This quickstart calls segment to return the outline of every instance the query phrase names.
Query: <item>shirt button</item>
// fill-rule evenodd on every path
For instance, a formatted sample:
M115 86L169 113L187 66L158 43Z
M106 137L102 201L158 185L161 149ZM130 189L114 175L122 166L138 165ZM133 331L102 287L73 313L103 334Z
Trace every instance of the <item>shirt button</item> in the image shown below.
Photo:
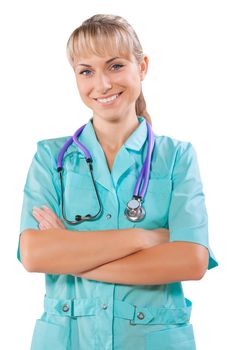
M69 305L65 304L62 306L63 313L64 312L68 312L69 310Z
M143 312L139 312L137 315L137 318L141 320L145 318L143 317L145 317Z
M111 218L111 214L110 213L106 215L106 218L109 220Z
M106 304L102 304L102 307L101 305L102 309L106 310L108 307L108 305Z

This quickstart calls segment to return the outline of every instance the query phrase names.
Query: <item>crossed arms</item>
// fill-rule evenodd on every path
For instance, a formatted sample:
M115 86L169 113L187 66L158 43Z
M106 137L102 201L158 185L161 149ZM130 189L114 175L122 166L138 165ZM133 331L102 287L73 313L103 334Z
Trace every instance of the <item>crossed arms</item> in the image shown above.
M35 272L59 274L69 274L89 279L112 283L129 284L162 284L188 280L199 280L204 276L208 265L208 252L207 248L199 244L188 242L169 242L169 231L164 229L147 230L139 228L116 230L94 231L70 231L65 229L60 219L48 208L34 210L33 215L39 224L39 230L28 229L22 232L20 242L21 261L28 272Z

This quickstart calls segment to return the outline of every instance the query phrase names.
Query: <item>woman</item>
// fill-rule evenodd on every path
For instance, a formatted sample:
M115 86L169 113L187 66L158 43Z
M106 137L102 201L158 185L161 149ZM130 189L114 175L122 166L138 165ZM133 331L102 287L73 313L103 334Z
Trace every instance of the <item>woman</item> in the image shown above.
M58 350L91 349L115 349L166 350L170 349L195 350L194 332L190 322L191 302L183 296L181 281L201 279L207 270L218 265L208 245L208 222L202 185L195 151L191 143L176 140L166 136L157 136L148 141L151 120L146 108L141 86L148 70L148 57L144 55L138 37L128 22L119 16L107 15L95 15L87 20L71 34L67 46L68 57L75 74L80 97L93 114L78 138L91 154L96 190L93 184L84 152L73 143L61 154L61 150L68 137L40 141L29 171L25 187L20 229L21 235L18 257L28 272L44 272L46 280L46 290L43 315L36 322L31 349L54 349ZM148 187L140 203L140 196L133 197L139 206L137 218L136 211L125 211L128 202L133 196L136 183L152 142L152 148ZM88 220L89 215L93 216L95 220Z

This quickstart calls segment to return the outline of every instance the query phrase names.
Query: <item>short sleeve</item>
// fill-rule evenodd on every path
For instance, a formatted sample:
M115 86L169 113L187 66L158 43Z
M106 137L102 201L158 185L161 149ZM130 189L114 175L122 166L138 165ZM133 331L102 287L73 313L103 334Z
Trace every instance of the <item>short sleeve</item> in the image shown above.
M209 254L209 260L208 269L218 266L218 264L209 245L208 234L208 216L205 204L205 198L198 163L196 152L192 144L188 142L182 144L183 146L177 152L175 163L173 170L172 181L173 185L168 219L170 235L170 241L186 241L200 244L208 248Z
M55 168L53 157L51 156L49 148L43 141L37 142L37 151L33 158L28 172L24 189L23 203L21 212L20 229L20 234L26 229L39 229L37 221L33 218L32 211L34 206L40 207L43 205L50 207L59 217L59 197L54 178ZM18 242L17 258L21 263L20 252L20 238Z

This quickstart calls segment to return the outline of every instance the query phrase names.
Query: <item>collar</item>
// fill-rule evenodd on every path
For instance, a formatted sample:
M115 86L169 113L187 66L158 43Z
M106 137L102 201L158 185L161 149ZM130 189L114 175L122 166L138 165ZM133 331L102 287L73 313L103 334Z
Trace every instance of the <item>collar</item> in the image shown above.
M137 151L140 151L147 138L147 130L146 121L142 116L138 116L138 120L140 124L139 124L137 128L129 137L125 142L124 144L125 148ZM84 144L87 149L92 153L92 149L101 147L97 139L95 131L92 123L93 119L94 118L90 118L82 132L80 136L79 137L79 141ZM66 153L67 156L70 153L75 151L79 153L83 154L81 150L73 143L68 149Z
M130 168L134 166L135 160L131 153L128 150L140 151L147 138L147 127L145 119L139 115L138 119L140 123L137 128L129 137L119 150L115 161L114 162L114 167L112 173L110 174L106 161L105 155L103 150L100 144L97 139L94 128L92 122L93 118L90 118L84 129L79 137L79 141L84 144L91 154L93 161L94 177L96 181L109 190L113 192L115 191L114 186L116 187L118 181L121 176ZM72 142L65 155L65 159L71 152L78 152L80 157L80 158L84 158L84 155L80 149Z

